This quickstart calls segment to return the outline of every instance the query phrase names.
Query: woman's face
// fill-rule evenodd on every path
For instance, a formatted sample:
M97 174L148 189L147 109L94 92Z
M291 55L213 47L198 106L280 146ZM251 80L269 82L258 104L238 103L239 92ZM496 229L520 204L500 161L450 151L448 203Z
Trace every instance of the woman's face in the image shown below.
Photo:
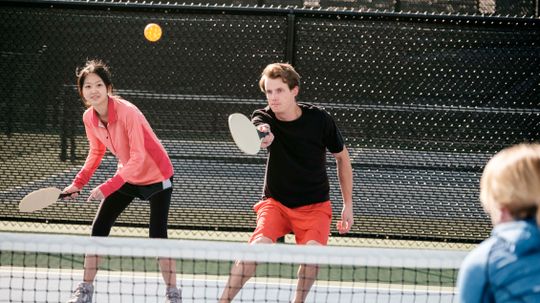
M84 81L82 92L85 100L90 106L95 107L99 107L107 104L108 98L108 89L104 82L98 75L94 73L89 73L86 77Z

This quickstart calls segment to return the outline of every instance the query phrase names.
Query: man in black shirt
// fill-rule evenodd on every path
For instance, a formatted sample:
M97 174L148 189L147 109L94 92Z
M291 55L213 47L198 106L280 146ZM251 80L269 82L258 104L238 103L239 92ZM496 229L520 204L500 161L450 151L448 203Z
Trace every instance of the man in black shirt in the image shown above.
M316 106L295 101L299 91L299 76L291 65L283 63L269 64L264 70L259 83L260 88L266 95L268 106L253 113L252 120L259 130L269 134L261 141L261 146L268 149L268 158L264 186L264 198L254 206L257 216L257 226L249 242L253 244L258 243L275 243L277 239L291 232L295 234L296 243L300 245L326 245L329 237L332 212L329 193L329 183L326 171L326 150L330 151L336 160L343 201L341 217L337 227L340 233L348 233L353 223L352 194L352 170L349 155L340 132L331 116L324 110ZM237 261L234 265L220 302L230 302L255 272L256 266L254 262ZM304 302L306 297L318 274L318 267L314 265L301 265L298 271L298 282L293 302Z

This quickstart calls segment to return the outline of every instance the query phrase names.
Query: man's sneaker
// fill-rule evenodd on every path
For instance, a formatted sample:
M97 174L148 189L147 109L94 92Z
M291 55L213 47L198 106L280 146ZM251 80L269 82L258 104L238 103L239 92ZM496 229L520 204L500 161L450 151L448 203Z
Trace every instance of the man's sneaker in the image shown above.
M93 294L94 288L92 284L83 282L84 283L80 283L74 291L71 298L66 302L68 303L91 303Z
M168 287L166 293L166 298L165 302L168 303L181 303L182 301L181 290L175 287Z

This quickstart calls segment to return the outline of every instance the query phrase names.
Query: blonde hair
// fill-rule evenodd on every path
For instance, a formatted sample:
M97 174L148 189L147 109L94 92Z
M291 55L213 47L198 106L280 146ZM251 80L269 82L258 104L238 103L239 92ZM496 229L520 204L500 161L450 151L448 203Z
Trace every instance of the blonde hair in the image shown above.
M484 208L487 213L491 213L491 209L497 204L508 209L514 219L523 219L528 217L535 216L537 224L540 224L540 181L540 144L520 144L502 150L489 160L483 172L480 183L480 199Z
M270 79L274 79L281 78L282 81L288 85L289 89L293 89L294 87L299 86L300 78L299 74L295 70L291 64L285 63L273 63L266 66L261 75L259 82L259 86L262 92L266 94L265 87L265 80L269 78Z

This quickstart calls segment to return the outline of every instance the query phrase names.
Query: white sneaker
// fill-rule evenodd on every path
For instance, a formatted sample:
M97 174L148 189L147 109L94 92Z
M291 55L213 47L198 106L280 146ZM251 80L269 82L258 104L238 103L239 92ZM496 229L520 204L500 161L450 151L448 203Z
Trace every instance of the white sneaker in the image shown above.
M91 303L94 289L93 285L89 283L84 282L79 284L78 284L77 288L74 291L71 297L67 302L68 303Z
M182 303L182 299L181 290L176 287L168 287L166 293L166 298L165 302L168 303Z

